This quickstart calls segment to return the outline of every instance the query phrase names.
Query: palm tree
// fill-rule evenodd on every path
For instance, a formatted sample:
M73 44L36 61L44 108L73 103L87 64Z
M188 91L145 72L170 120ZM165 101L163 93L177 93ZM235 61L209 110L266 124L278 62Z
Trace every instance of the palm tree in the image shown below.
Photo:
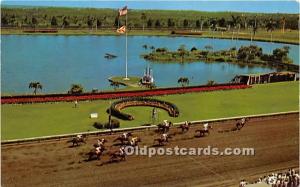
M144 32L144 28L145 22L147 18L145 13L142 13L141 16L141 20L143 20L143 30Z
M43 87L41 83L39 82L30 82L29 85L29 89L34 89L33 93L34 93L35 96L36 94L38 89L42 90L42 86Z
M114 89L115 91L118 87L119 89L120 83L113 81L110 83L110 87L111 85Z
M72 84L70 90L69 89L68 93L73 94L79 94L83 93L83 89L82 85L78 84Z
M184 60L184 56L189 52L185 49L185 45L181 45L178 49L179 54L181 58L181 62L185 61Z
M285 33L285 29L286 19L284 16L281 18L282 28L282 33Z
M186 77L180 77L177 82L179 82L177 83L182 85L183 88L185 85L189 85L189 79Z
M214 80L208 80L207 85L210 86L217 84Z
M272 35L275 28L275 20L274 22L272 18L271 18L266 25L267 32L269 32L270 30L271 35L271 39L270 39L272 43L273 39L273 35Z

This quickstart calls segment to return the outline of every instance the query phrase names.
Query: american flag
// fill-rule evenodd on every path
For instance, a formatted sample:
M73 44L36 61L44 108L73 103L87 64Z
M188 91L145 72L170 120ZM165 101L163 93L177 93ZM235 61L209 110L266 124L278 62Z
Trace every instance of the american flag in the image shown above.
M118 33L122 34L126 32L126 28L127 27L123 26L118 29L117 30Z
M127 14L127 9L128 11L127 6L126 6L121 9L119 9L119 16L123 16Z

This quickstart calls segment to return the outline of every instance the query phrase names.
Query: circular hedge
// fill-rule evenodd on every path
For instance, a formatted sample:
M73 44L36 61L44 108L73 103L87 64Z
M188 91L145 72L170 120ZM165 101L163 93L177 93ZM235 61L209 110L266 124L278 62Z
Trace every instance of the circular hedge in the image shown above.
M166 110L171 117L178 117L179 115L179 110L176 105L169 102L151 98L137 97L139 98L128 98L117 101L113 103L112 104L110 108L111 112L112 115L121 119L126 120L133 120L134 118L134 116L123 112L121 110L127 107L140 106L147 106L160 108ZM109 109L107 111L109 114Z

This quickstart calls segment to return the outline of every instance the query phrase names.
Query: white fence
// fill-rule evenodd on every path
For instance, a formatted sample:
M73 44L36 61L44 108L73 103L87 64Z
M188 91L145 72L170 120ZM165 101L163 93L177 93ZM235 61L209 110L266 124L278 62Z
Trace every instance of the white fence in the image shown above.
M79 134L90 135L100 135L109 134L112 132L109 128L108 130L102 130L94 131L82 132L78 133L66 134L50 136L37 137L20 139L7 140L1 141L2 146L3 145L12 144L18 144L32 142L39 142L49 140L58 140L73 137ZM240 119L244 117L249 118L260 118L276 116L285 115L295 114L299 114L299 111L289 111L287 112L281 112L275 113L261 114L255 115L239 116L213 119L203 120L191 121L192 124L206 123L221 122ZM127 131L132 131L143 130L153 128L157 128L157 126L155 125L150 125L152 126L147 126L135 127L127 128L113 129L113 133ZM185 122L181 122L177 123L174 123L174 125L179 125L184 123Z

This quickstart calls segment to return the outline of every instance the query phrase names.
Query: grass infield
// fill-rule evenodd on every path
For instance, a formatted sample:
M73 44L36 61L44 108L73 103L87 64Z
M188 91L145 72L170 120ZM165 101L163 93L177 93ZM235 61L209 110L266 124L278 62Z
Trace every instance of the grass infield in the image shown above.
M178 122L188 120L199 120L246 115L289 111L294 110L298 110L299 92L299 82L283 82L260 85L254 85L253 88L242 90L219 91L173 95L154 97L171 102L177 105L180 111L180 116L177 118L170 118L165 110L158 110L158 121L168 119L174 122ZM99 100L97 101L89 101L79 102L78 108L74 108L74 103L45 103L18 105L2 105L1 121L2 125L1 129L2 133L1 140L7 140L21 138L35 137L49 135L55 135L67 133L73 133L91 130L96 130L93 126L94 121L105 122L109 119L106 110L109 106L109 100ZM131 121L121 121L121 127L128 127L139 126L147 123L151 123L151 107L129 107L123 111L135 115L135 120ZM96 112L100 115L98 119L90 119L89 114Z

